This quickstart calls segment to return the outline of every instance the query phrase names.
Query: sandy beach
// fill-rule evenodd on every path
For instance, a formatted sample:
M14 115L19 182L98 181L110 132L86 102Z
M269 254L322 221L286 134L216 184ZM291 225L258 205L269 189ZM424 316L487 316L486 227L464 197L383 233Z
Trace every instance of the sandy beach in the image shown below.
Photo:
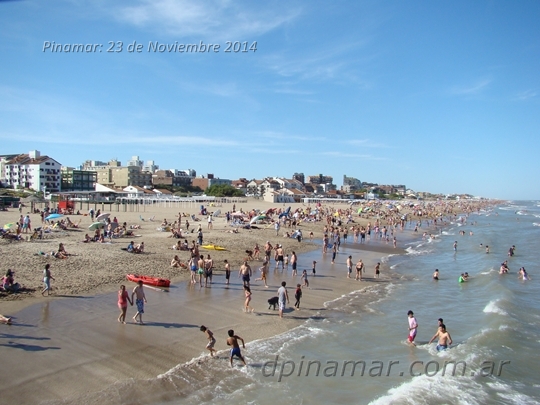
M248 342L245 353L249 364L255 361L249 354L249 342L282 333L313 317L324 317L325 303L334 299L388 280L390 276L383 262L381 279L374 279L374 265L384 256L404 253L400 246L406 239L422 237L409 231L397 232L398 248L379 240L363 245L352 243L352 234L332 266L330 253L320 253L324 222L302 222L303 242L278 236L271 225L261 225L260 229L248 230L240 229L238 234L226 232L231 229L222 216L214 221L213 230L208 230L205 217L190 226L202 225L205 242L226 247L226 251L200 251L203 255L211 254L216 264L213 283L208 289L190 284L188 270L170 268L170 260L176 253L186 262L190 253L170 250L176 241L157 229L164 218L172 222L180 210L176 208L146 207L145 212L110 212L121 222L137 225L135 243L145 242L146 254L136 255L122 251L132 238L122 238L107 244L81 242L91 219L86 216L71 216L73 223L81 219L80 228L56 233L47 239L28 242L2 242L0 249L9 267L15 271L15 279L29 291L2 296L2 313L13 317L13 326L2 325L3 366L0 381L3 403L103 403L103 395L107 395L107 403L133 403L137 397L144 404L144 380L155 377L179 365L190 368L201 361L217 361L229 368L225 342L227 330L232 328ZM282 272L271 263L267 288L259 281L252 283L254 313L243 313L244 295L238 269L246 254L257 243L262 247L267 240L282 244L286 254L295 251L299 256L299 275L292 278L290 269ZM145 326L133 324L134 307L128 307L128 324L117 323L117 288L124 283L131 292L134 284L124 280L127 272L170 278L173 283L168 293L145 287L148 302L144 316ZM267 300L276 295L280 282L286 280L291 302L282 320L278 316L278 312L268 308ZM293 309L295 287L304 268L310 271L313 257L317 260L317 277L309 277L310 289L305 288L299 312ZM366 265L366 282L346 278L346 255L353 255L353 264L361 257ZM204 323L216 336L220 359L210 359L205 348L205 335L198 329ZM53 296L41 298L42 270L46 262L51 264ZM61 241L72 256L62 260L37 254L55 250ZM247 211L253 208L264 210L276 205L257 201L235 207ZM232 264L231 284L226 287L223 272L224 258ZM20 213L13 211L0 213L0 220L6 223L16 221ZM180 398L183 390L193 390L193 385L174 388ZM354 224L372 222L373 218L356 218ZM34 226L40 223L38 214L30 214ZM261 262L251 261L255 275ZM218 208L225 212L232 209L232 205ZM309 241L308 233L313 231L314 241ZM197 211L182 210L190 215Z

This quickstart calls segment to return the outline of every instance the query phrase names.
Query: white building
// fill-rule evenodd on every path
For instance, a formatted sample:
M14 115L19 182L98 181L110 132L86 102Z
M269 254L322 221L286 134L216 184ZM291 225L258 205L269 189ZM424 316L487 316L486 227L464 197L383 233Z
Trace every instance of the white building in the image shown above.
M35 150L28 153L30 154L21 154L7 161L4 166L5 170L5 183L7 187L32 189L36 191L53 192L57 192L61 191L61 164L55 160L47 156L41 156L39 151Z

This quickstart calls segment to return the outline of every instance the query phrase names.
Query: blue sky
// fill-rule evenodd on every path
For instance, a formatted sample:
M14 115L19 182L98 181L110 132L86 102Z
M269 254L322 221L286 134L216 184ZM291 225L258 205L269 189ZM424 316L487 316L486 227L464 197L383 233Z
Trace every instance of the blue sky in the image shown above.
M464 193L504 199L540 199L539 167L536 159L540 149L540 2L534 1L302 1L96 0L0 1L0 125L1 153L26 153L34 148L68 166L77 166L87 159L107 161L116 157L125 164L135 154L164 168L195 169L199 175L209 173L228 179L274 176L291 177L294 172L331 175L339 187L344 174L380 184L404 184L416 190L443 193ZM204 53L148 52L149 42L171 45L172 44L220 44L219 52ZM97 52L73 53L43 51L46 40L58 44L101 44ZM257 52L225 52L228 41L256 44ZM142 52L127 52L133 41L143 45ZM112 43L117 50L122 41L122 52L106 52Z

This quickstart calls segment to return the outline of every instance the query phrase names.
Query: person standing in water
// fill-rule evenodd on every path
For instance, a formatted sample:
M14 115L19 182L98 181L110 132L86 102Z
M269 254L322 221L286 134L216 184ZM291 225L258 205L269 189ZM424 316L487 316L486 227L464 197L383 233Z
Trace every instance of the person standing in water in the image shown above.
M428 343L429 344L431 344L434 340L438 338L437 351L443 351L447 349L452 343L452 339L450 335L446 330L446 326L442 323L441 323L436 334L432 337Z
M245 344L244 339L239 336L234 334L234 329L233 331L232 329L228 331L227 346L232 346L232 348L230 352L230 360L231 368L233 365L233 357L235 356L239 358L243 363L245 365L247 365L244 358L241 353L238 341L239 339L242 343L242 346L245 350Z
M408 342L414 346L417 346L414 342L417 332L418 324L416 319L412 310L409 310L407 315L408 315L409 330L408 341Z

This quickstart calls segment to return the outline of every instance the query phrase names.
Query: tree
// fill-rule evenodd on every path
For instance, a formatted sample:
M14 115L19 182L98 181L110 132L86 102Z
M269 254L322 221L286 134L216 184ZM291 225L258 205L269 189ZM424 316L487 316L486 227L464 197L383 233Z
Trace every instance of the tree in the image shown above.
M205 194L209 196L223 197L240 196L244 196L243 192L230 185L222 184L217 185L213 185L205 190Z

